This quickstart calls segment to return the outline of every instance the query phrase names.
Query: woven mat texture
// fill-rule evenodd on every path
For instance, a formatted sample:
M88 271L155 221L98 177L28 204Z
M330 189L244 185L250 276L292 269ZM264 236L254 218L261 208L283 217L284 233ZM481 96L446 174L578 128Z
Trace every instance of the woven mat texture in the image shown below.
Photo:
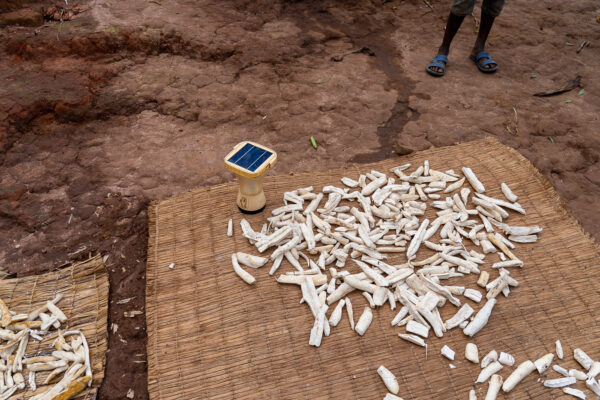
M181 194L151 206L149 214L149 246L147 272L148 379L150 399L382 399L387 391L375 370L382 364L397 375L400 385L400 395L405 399L466 399L481 368L463 359L465 344L471 340L480 347L480 358L492 349L513 353L518 364L554 351L554 341L561 338L565 351L564 368L576 368L571 351L580 346L593 358L600 361L600 300L599 247L580 227L546 179L520 154L490 138L453 146L433 149L372 164L356 165L328 171L266 177L267 211L257 215L243 216L236 208L237 183L207 187ZM244 216L258 231L272 209L281 205L284 191L312 185L317 191L329 184L341 186L340 177L347 176L357 179L359 174L375 169L387 173L391 167L409 162L415 165L429 159L432 169L443 170L471 167L486 187L486 195L501 198L500 183L507 182L528 214L524 216L512 212L507 222L513 225L539 225L545 228L536 244L518 244L513 252L525 262L523 270L513 270L512 274L521 284L506 298L501 296L486 327L469 341L459 329L450 330L441 340L430 334L427 359L424 349L403 341L396 336L405 329L390 326L394 314L387 304L374 311L374 321L363 338L350 330L345 310L341 322L317 349L308 345L310 330L314 320L307 306L299 303L301 296L299 286L278 284L268 273L270 263L262 269L249 271L258 279L254 286L246 285L232 270L230 256L235 250L259 254L241 235L239 222ZM544 388L535 372L508 394L500 394L499 399L569 399L561 390ZM439 351L445 343L456 351L456 369L451 369ZM356 322L367 302L358 292L351 295ZM442 282L476 288L476 275ZM484 269L496 276L490 264L499 261L496 255L488 255ZM457 308L447 303L441 311L444 319L454 314ZM234 219L234 238L226 237L227 221ZM389 264L405 262L405 254L391 256ZM484 384L475 386L480 399L484 397L488 387ZM277 274L294 269L286 261ZM513 368L506 367L500 373L505 379ZM421 249L417 258L422 259L431 254ZM482 306L461 297L477 310ZM550 370L545 376L559 377ZM431 208L425 216L435 216Z
M41 275L12 279L0 280L0 296L6 303L10 310L19 313L28 313L41 306L59 294L63 297L57 304L67 317L67 322L61 326L60 331L79 330L83 332L89 345L93 379L91 388L84 391L77 399L95 399L97 391L104 377L105 354L107 350L107 322L109 282L106 269L100 256L96 256L86 261L73 264L67 267ZM52 343L58 334L52 329L41 343L30 338L25 355L53 350ZM34 393L28 390L26 392L20 391L10 399L28 399L36 394L47 391L49 387L40 385L50 371L37 373L38 390ZM25 376L26 382L29 376Z

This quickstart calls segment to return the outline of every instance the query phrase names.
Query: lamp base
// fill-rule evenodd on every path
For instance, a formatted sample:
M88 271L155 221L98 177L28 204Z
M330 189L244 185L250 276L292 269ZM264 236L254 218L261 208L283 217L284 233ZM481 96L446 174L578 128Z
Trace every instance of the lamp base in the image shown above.
M257 213L263 210L266 204L266 200L262 185L263 177L249 178L238 176L238 178L240 185L236 204L244 213Z
M265 208L266 205L261 208L257 210L253 211L249 211L244 209L242 209L239 205L238 208L242 213L247 214L256 214L262 212Z

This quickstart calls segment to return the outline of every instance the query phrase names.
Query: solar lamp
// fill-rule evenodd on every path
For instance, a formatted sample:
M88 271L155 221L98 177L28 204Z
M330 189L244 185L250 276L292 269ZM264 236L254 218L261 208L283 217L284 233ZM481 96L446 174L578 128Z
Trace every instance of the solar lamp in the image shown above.
M237 197L237 203L238 207L242 212L251 214L261 212L267 203L263 189L263 176L268 169L274 165L277 159L277 154L271 149L259 144L248 141L243 141L235 146L231 152L224 158L225 166L236 175L239 183L239 189Z

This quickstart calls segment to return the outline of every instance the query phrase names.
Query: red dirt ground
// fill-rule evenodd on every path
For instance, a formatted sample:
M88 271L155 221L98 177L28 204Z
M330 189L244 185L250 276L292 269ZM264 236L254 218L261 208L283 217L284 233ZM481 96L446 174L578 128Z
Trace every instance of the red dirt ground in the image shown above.
M441 40L450 1L429 0L432 10L421 0L367 1L286 1L98 0L88 3L93 7L70 22L48 22L39 28L3 27L0 35L0 266L17 275L40 273L99 251L106 256L111 281L109 323L119 325L115 334L111 329L105 379L99 399L122 399L131 387L137 400L147 398L144 314L126 319L122 312L143 308L148 203L196 187L232 180L221 159L236 142L248 138L274 147L281 157L274 173L330 168L391 157L400 145L415 150L467 141L489 135L520 151L534 163L553 184L586 230L600 239L600 219L595 200L600 197L600 81L596 76L600 68L600 25L596 21L600 11L597 1L509 1L490 36L489 47L501 70L493 76L481 75L467 57L475 35L476 20L469 16L455 40L446 77L434 80L423 71ZM551 98L532 97L532 93L561 86L581 74L585 94L577 96L579 89ZM584 39L593 43L578 54L575 50ZM309 145L312 134L320 145L316 151ZM118 305L117 301L132 297L129 303Z

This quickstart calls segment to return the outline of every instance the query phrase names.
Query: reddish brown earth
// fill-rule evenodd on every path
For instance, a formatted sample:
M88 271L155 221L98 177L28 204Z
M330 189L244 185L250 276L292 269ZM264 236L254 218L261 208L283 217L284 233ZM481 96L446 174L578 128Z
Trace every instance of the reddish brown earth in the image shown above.
M124 319L123 312L143 308L148 203L189 189L233 179L223 167L222 158L236 142L248 138L274 147L280 155L274 173L323 169L393 157L396 144L415 150L447 145L491 135L527 156L551 181L586 230L600 239L600 219L595 200L600 197L600 98L599 5L595 0L532 2L528 0L510 0L490 36L489 49L500 64L500 72L491 76L480 74L466 56L475 37L475 20L468 16L454 43L446 77L434 80L423 72L441 38L450 1L431 1L433 11L420 0L370 1L194 1L96 0L90 9L71 21L47 23L39 28L5 27L0 32L0 264L10 272L20 275L40 273L97 252L106 255L111 284L109 322L119 325L115 334L111 332L105 379L99 398L118 399L134 388L135 398L147 398L144 315ZM581 74L585 93L572 92L551 98L532 97L532 93L561 86ZM577 55L577 46L585 39L593 43ZM7 3L13 11L25 2L14 0ZM320 145L315 151L309 143L312 134ZM117 301L134 296L133 300L120 306ZM36 10L43 4L28 2L27 6Z

